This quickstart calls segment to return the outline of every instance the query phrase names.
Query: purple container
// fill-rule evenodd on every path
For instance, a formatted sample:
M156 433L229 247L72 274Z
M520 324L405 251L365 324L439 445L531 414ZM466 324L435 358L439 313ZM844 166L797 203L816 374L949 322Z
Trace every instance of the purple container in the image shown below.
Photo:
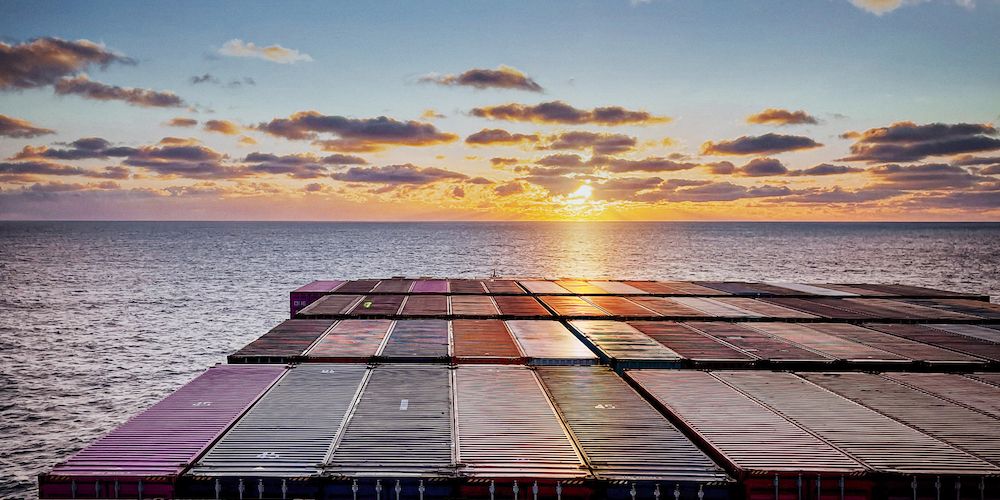
M447 280L420 280L413 284L411 291L413 293L448 293L449 289Z
M302 309L320 298L342 286L346 282L339 280L318 280L310 283L290 292L290 314L292 318Z
M39 498L106 498L123 497L172 498L174 494L174 480L185 470L261 396L285 371L284 365L218 365L207 371L145 411L131 419L39 477Z

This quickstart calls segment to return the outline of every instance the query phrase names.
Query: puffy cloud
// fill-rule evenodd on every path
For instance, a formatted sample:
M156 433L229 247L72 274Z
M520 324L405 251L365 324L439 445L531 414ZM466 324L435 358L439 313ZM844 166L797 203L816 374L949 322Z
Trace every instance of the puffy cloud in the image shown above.
M575 191L580 187L581 182L586 179L556 175L528 175L517 180L530 183L545 189L549 194L555 196L566 195Z
M454 186L450 189L450 193L452 197L460 199L465 197L465 189L461 186Z
M268 174L272 175L285 174L291 177L301 179L309 179L323 177L329 174L329 168L332 166L363 165L367 163L364 159L356 156L337 154L320 157L310 154L297 154L280 156L272 154L255 152L247 155L243 160L248 171L257 174Z
M114 147L108 140L98 137L88 137L79 139L68 144L63 144L68 147L60 149L55 149L44 146L35 147L27 146L14 156L13 159L47 159L70 160L93 159L105 159L111 157L128 157L136 152L136 148L126 147Z
M727 182L703 182L691 186L665 185L659 189L637 196L637 201L656 202L666 201L673 202L707 202L730 201L748 198L763 198L785 196L792 193L791 189L785 186L775 186L765 185L748 187Z
M608 171L620 173L627 172L665 172L689 170L699 166L694 163L676 161L672 159L660 157L652 157L636 160L623 159L607 157L595 157L590 160L589 164L599 165L603 167Z
M359 183L382 184L389 186L414 185L425 185L443 181L468 179L467 175L461 173L434 167L420 167L410 164L366 167L353 167L345 171L332 174L331 178L340 181L352 183Z
M67 192L91 190L113 190L120 189L120 185L113 181L107 181L96 183L80 184L82 183L64 183L55 181L44 183L36 183L24 189L36 193L50 193Z
M113 63L128 64L135 64L134 60L109 50L105 46L86 40L69 41L51 37L39 38L17 44L0 43L0 90L24 89L41 87L53 84L61 78L76 74L92 66L97 66L103 69Z
M499 168L514 165L522 161L517 158L503 157L494 157L490 159L491 165L495 168Z
M856 190L846 190L837 186L832 188L815 188L799 191L781 198L777 202L783 203L806 204L856 204L877 201L901 195L904 192L894 189L876 189L868 188Z
M736 170L735 173L742 176L752 177L773 176L783 175L788 173L788 169L778 160L773 158L757 158L750 161Z
M959 191L916 196L906 201L903 206L913 209L922 209L935 208L968 211L968 210L997 212L1000 208L1000 189L984 191Z
M1000 150L1000 140L997 128L989 124L949 124L937 123L918 125L912 122L898 122L889 126L870 129L863 132L845 132L842 137L857 140L850 146L851 154L840 161L863 161L871 163L918 161L931 156L944 156Z
M184 106L185 102L175 94L171 92L156 91L147 89L120 87L91 80L85 74L74 77L61 79L56 82L54 88L55 92L60 95L78 95L88 99L105 101L114 100L122 101L132 105L143 107L177 107Z
M465 140L466 144L477 145L503 144L505 145L518 144L526 142L537 142L539 139L538 135L532 134L514 134L502 129L484 129L470 135Z
M197 179L225 179L242 177L250 174L244 169L224 164L225 156L192 140L168 137L161 140L159 144L144 146L137 149L124 160L123 164L146 169L164 177L181 177Z
M192 85L209 84L223 86L230 88L238 88L247 85L256 85L256 81L252 77L235 78L230 80L226 83L224 83L217 77L209 73L206 73L202 75L191 76L189 80Z
M999 163L980 169L978 174L985 175L1000 175L1000 163Z
M749 116L745 119L748 123L755 124L780 125L811 124L817 124L818 120L813 116L801 110L793 111L777 108L768 108L760 112Z
M867 172L875 178L876 183L875 187L909 191L916 190L935 190L971 188L983 183L992 184L999 182L992 178L973 174L960 166L938 163L934 164L922 164L905 166L896 164L882 165L870 168Z
M242 130L241 126L231 121L225 120L209 120L204 123L203 128L205 131L214 132L226 135L239 135Z
M225 43L218 51L221 55L233 57L256 58L272 62L283 64L292 64L296 62L308 62L313 60L309 55L296 50L283 47L279 45L262 46L258 46L252 42L245 42L239 39L234 39Z
M708 168L709 172L715 175L730 175L736 172L736 166L732 163L728 161L721 161L719 162L708 163L704 165Z
M196 126L198 123L198 121L194 119L183 117L175 117L164 124L172 127L183 127L187 128Z
M219 79L208 73L204 73L206 74L193 76L189 79L191 84L195 85L205 83L212 83L219 84Z
M1000 163L1000 157L978 157L970 155L966 155L953 159L950 163L961 166L995 165Z
M853 167L823 163L809 168L788 172L788 176L820 176L835 175L864 172L864 168Z
M390 145L427 146L452 142L458 138L456 135L439 131L433 124L414 121L400 121L383 116L366 119L358 119L332 115L323 115L315 111L297 112L287 118L277 118L265 123L259 124L256 128L268 134L293 140L316 139L322 134L333 134L337 139L316 141L318 145L329 151L352 152L363 152L376 151Z
M42 160L29 160L31 161L7 162L0 162L0 174L25 179L34 176L76 176L93 178L116 179L127 179L131 173L126 167L106 167L100 170L94 170Z
M619 106L598 107L590 110L580 109L574 107L561 101L554 101L533 105L513 103L503 105L475 108L470 112L474 116L497 120L541 123L564 124L594 124L607 126L626 125L645 125L669 122L670 118L661 116L657 116L645 111L628 110Z
M433 109L429 108L423 111L420 116L425 119L442 119L447 117Z
M419 81L448 86L467 86L479 89L495 88L500 89L515 89L536 92L540 92L544 89L532 79L517 69L506 66L501 66L496 69L471 69L457 75L452 74L440 75L429 75L422 77Z
M656 177L639 178L631 177L625 177L623 178L615 178L609 179L603 182L591 184L593 190L592 199L599 200L614 201L618 200L631 201L635 199L638 193L657 188L663 183L663 179Z
M582 131L571 131L551 136L546 139L550 142L539 149L562 150L576 150L591 149L593 153L602 155L623 153L634 149L636 145L636 138L622 134L597 133Z
M33 138L41 135L54 134L54 130L38 127L26 120L15 118L0 114L0 136L14 138Z
M512 181L497 185L494 188L494 192L497 196L504 197L522 193L525 191L524 185L518 181Z
M704 155L739 155L772 154L791 151L810 149L823 146L809 137L770 133L759 136L742 136L733 140L716 142L708 141L703 144L701 150Z

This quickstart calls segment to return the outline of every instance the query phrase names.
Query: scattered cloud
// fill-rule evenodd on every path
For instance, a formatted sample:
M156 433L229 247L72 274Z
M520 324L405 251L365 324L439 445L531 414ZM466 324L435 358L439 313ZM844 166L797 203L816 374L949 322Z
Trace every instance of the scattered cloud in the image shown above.
M203 128L205 131L218 133L226 135L238 135L242 132L243 127L231 121L225 120L209 120L204 123Z
M814 188L802 190L776 200L782 203L803 204L857 204L877 201L902 195L904 193L898 190L881 188L875 189L867 188L855 190L847 190L839 186L831 188Z
M701 152L706 155L744 155L771 154L816 148L823 146L809 137L769 133L758 136L742 136L734 140L716 142L708 141L702 145Z
M401 186L420 186L445 181L466 180L470 178L465 174L435 167L420 167L410 164L366 167L353 167L343 172L334 173L330 177L336 180L350 183L381 184L385 187L383 191L392 189Z
M103 45L83 39L74 42L52 37L43 37L16 44L11 44L0 41L0 90L10 90L36 88L54 84L62 78L77 74L93 66L103 69L114 63L133 65L135 61L121 54L111 51Z
M265 123L258 124L256 128L270 135L296 140L314 139L324 150L344 152L367 152L380 150L388 146L427 146L448 143L457 140L457 135L439 131L433 124L415 121L401 121L383 116L375 118L359 119L333 115L323 115L315 111L302 111L285 118L277 118ZM331 134L338 138L330 140L318 140L321 134Z
M637 143L636 138L623 134L598 133L582 131L572 131L551 136L547 138L548 143L538 149L559 150L578 150L591 149L594 154L603 155L624 153L635 148Z
M115 147L108 140L98 137L88 137L75 140L69 144L59 143L64 148L50 148L46 146L26 146L12 158L17 160L32 159L77 160L88 159L106 159L110 157L127 157L137 152L136 148L126 147Z
M196 179L226 179L242 177L249 174L244 169L224 164L226 156L192 140L168 137L155 144L139 147L122 162L126 165L143 168L164 177L180 177Z
M809 168L787 172L789 176L823 176L865 172L864 168L836 165L824 163Z
M940 163L909 165L905 166L896 164L882 165L870 168L867 172L875 179L875 187L888 188L904 191L927 190L960 189L975 187L981 185L992 185L1000 187L1000 182L990 177L973 174L960 166Z
M29 121L0 114L0 137L21 138L32 138L43 135L54 134L54 130L49 129L36 126Z
M772 158L756 158L735 170L734 174L750 177L777 176L787 174L788 170L778 159Z
M533 143L539 141L539 136L535 134L514 134L502 129L484 129L470 135L465 140L466 143L472 145L491 145L495 144L506 145L512 145L524 143Z
M296 154L279 156L272 154L255 152L247 155L243 160L246 167L251 173L274 175L286 174L290 177L300 179L311 179L328 176L330 167L337 167L349 165L363 165L367 163L362 157L338 154L321 157L310 154Z
M232 57L255 58L277 63L282 64L292 64L298 62L308 62L313 61L312 57L297 50L283 47L281 45L259 46L251 42L245 42L240 39L234 39L225 43L218 51L219 54Z
M761 112L748 116L746 122L752 124L777 125L818 124L818 119L802 110L793 111L777 108L767 108Z
M504 197L522 193L526 190L524 186L520 181L513 181L504 183L495 186L493 191L497 196Z
M694 163L676 161L668 158L658 157L650 157L637 160L623 159L607 157L595 157L590 160L589 164L599 165L611 172L621 173L628 172L668 172L689 170L699 166Z
M727 182L717 182L693 181L693 183L665 183L657 189L636 196L636 201L653 202L721 202L750 198L764 198L786 196L792 193L791 189L785 186L762 185L758 186L745 186Z
M251 86L256 85L256 81L250 77L246 77L230 79L228 82L224 83L217 77L209 73L204 73L206 74L192 76L189 80L192 85L206 84L210 84L222 86L229 88L238 88L247 85Z
M431 119L441 119L446 118L446 116L433 109L429 108L424 110L421 114L421 118L430 120Z
M861 9L879 16L892 12L904 6L915 5L927 2L927 0L849 0L851 4ZM956 5L969 9L975 8L975 0L953 0Z
M420 78L421 82L433 83L446 86L466 86L481 89L495 88L500 89L514 89L535 92L542 92L543 88L536 82L522 72L514 68L502 65L495 69L480 69L476 68L468 70L460 74L447 74L443 75L431 74Z
M116 179L127 179L131 173L126 167L106 167L102 169L89 169L41 160L32 160L30 161L8 162L0 162L0 174L7 176L15 176L23 178L34 176L76 176L93 178Z
M851 154L839 161L863 161L871 163L906 162L917 161L934 156L947 156L1000 150L1000 141L998 129L991 124L973 124L965 123L951 124L937 123L918 125L912 122L897 122L889 126L870 129L863 132L846 132L840 137L855 140L850 148Z
M580 109L574 107L561 101L553 101L534 105L529 105L514 103L503 105L475 108L470 112L473 116L497 120L557 124L592 124L608 126L625 125L646 125L669 122L670 118L662 116L657 116L645 111L629 110L619 106L598 107L590 110Z
M197 125L199 120L183 117L175 117L165 123L165 125L173 127L189 128Z
M114 100L126 102L131 105L143 107L180 107L185 105L184 101L174 93L167 91L158 91L146 89L122 87L90 80L87 75L83 74L75 77L59 79L53 88L58 95L78 95L88 99L106 101Z

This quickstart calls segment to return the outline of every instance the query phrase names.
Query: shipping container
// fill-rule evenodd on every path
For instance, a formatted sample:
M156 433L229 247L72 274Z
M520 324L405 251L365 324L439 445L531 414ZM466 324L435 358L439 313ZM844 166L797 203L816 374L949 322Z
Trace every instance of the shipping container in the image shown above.
M981 340L994 343L1000 343L1000 330L989 328L982 326L963 324L930 324L929 326L960 335L964 335L970 337Z
M926 325L905 324L866 323L862 326L911 340L925 343L995 362L1000 361L1000 345L974 338L956 334Z
M485 316L494 317L499 316L500 312L491 296L483 295L469 295L463 296L453 295L451 298L451 310L452 314L458 317L465 316Z
M870 320L875 319L875 316L843 308L837 306L839 299L830 299L830 303L821 303L814 299L787 298L783 297L775 297L773 298L763 298L762 301L780 305L784 307L799 310L823 318L834 319L857 320Z
M644 399L611 370L603 367L564 366L560 367L539 367L538 373L558 413L566 423L571 434L580 448L587 464L598 478L614 481L677 481L714 482L730 480L724 471L703 453Z
M897 284L851 284L851 286L872 290L883 293L888 294L910 297L976 297L976 295L917 286Z
M573 296L539 296L538 299L560 316L573 317L591 317L608 316L608 313L579 297Z
M407 295L370 295L364 297L350 312L350 316L378 316L380 317L397 315Z
M523 296L493 296L494 300L502 316L512 317L548 317L552 314L533 297Z
M995 417L1000 417L1000 387L975 379L955 374L937 373L916 373L895 372L883 374L885 377L926 392L960 405L972 408Z
M996 475L1000 470L984 461L941 441L789 373L758 371L728 371L712 373L716 377L832 445L877 472L913 475Z
M484 280L483 283L489 293L494 294L505 294L522 295L526 293L514 280Z
M981 372L979 373L975 373L968 375L969 377L991 384L995 386L1000 387L1000 373L985 373Z
M398 320L394 324L378 356L383 359L398 361L423 361L427 362L444 361L449 358L449 325L447 320Z
M453 470L452 441L452 408L450 371L447 365L381 365L373 369L355 408L351 412L343 431L338 438L326 463L326 473L333 476L391 477L451 475Z
M674 298L658 297L631 297L630 300L662 316L669 318L692 318L709 317L710 315L700 310L683 305L674 300Z
M303 308L319 299L328 293L332 292L345 283L345 281L333 280L318 280L303 286L291 292L289 296L290 302L290 313L292 318Z
M449 297L445 295L411 295L406 298L399 314L405 316L443 316L449 314Z
M687 307L699 310L710 316L720 318L756 318L763 317L762 315L734 306L722 303L712 298L692 297L675 297L671 299Z
M487 479L504 477L578 479L588 477L588 472L581 458L562 425L534 372L524 367L509 365L463 365L454 370L455 384L455 414L458 464L463 475Z
M481 280L461 279L457 279L453 280L448 280L451 293L456 294L482 294L487 292Z
M835 359L856 362L909 363L910 359L879 349L825 333L809 324L800 324L767 322L745 323L746 326L824 354Z
M238 476L247 478L264 477L284 477L291 478L317 475L326 456L366 375L365 364L302 364L293 368L244 415L205 455L190 472L191 476L206 477ZM239 492L227 491L225 497L234 497Z
M971 409L966 408L878 375L863 373L807 373L799 375L807 380L844 397L874 410L966 452L1000 466L1000 420ZM994 473L1000 472L997 468Z
M546 280L518 280L518 282L524 289L533 294L571 294L571 292L552 281Z
M497 320L454 320L452 324L453 355L458 363L520 363L524 361L524 355L518 347L503 321Z
M836 302L835 306L857 311L877 317L889 319L917 320L926 319L938 319L943 320L948 319L963 320L974 319L976 317L950 311L930 308L917 305L898 300L874 298L849 298L845 299L824 299Z
M626 285L634 287L650 294L665 295L683 295L682 291L663 282L649 281L624 281ZM709 289L713 292L717 292L717 291Z
M378 284L380 280L374 279L363 279L361 280L353 280L349 281L338 288L337 293L365 294L373 290Z
M301 318L318 317L328 317L344 315L353 308L361 301L363 297L358 295L326 295L307 306L299 310L297 317Z
M663 321L635 321L628 324L683 357L697 362L748 363L756 360L753 356L715 338L689 327L682 323Z
M276 381L286 372L283 365L220 365L213 367L148 409L132 418L39 477L39 498L105 498L120 497L173 498L175 480Z
M386 335L393 323L391 320L341 320L306 352L305 356L309 361L318 362L326 361L333 362L366 362L372 360L378 352Z
M744 297L718 297L710 300L732 307L755 314L762 317L781 319L816 319L817 316L793 309L755 299Z
M331 320L314 320L292 319L283 322L227 358L229 363L286 363L300 356L327 331L332 327L335 321Z
M412 287L412 293L448 293L449 291L448 281L441 279L433 279L431 280L419 280L414 283Z
M794 295L798 292L805 295L829 296L836 297L850 297L857 296L860 294L835 289L824 285L820 286L816 285L799 283L779 282L767 282L767 284L778 287L790 290L786 295Z
M542 365L588 365L597 363L597 356L558 321L537 320L512 320L505 323L530 363Z
M555 283L574 294L599 295L607 294L607 291L600 287L583 280L557 280Z
M922 299L918 300L914 299L906 302L942 310L946 310L978 318L989 319L1000 319L1000 305L978 300L962 299Z
M627 370L624 376L633 381L676 420L713 457L725 464L730 471L741 477L795 473L821 474L830 477L863 474L868 469L848 455L767 407L738 391L706 372L687 370Z
M404 293L409 292L415 280L392 278L394 279L382 280L370 291L378 293Z
M732 295L753 296L775 296L786 295L789 293L787 289L760 283L701 281L692 282L697 285L722 291Z
M880 291L843 284L829 284L825 283L821 285L824 288L840 291L851 293L863 297L869 296L888 297L893 297L898 296L894 293L891 293Z
M646 308L635 302L624 297L607 295L609 296L592 296L584 297L584 299L602 309L611 315L618 317L630 317L640 318L657 317L660 315Z
M593 346L600 352L602 359L613 362L616 367L660 366L664 367L680 365L681 356L672 350L624 322L604 320L574 320L569 322L570 326L584 337Z
M599 288L610 294L625 295L641 295L648 294L648 292L620 281L594 281L592 280L588 283Z
M805 348L798 345L739 324L720 322L687 322L686 326L694 328L718 340L734 346L747 353L758 358L775 362L792 363L829 363L833 361L832 357Z
M981 359L954 351L919 342L914 341L855 325L843 323L816 323L809 326L822 332L854 342L860 343L898 355L932 365L948 364L979 365L984 363Z

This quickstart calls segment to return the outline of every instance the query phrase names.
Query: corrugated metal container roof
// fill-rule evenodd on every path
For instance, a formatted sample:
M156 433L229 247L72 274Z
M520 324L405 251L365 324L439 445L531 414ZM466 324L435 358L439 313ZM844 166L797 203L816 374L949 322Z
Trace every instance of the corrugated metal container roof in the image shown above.
M851 286L844 284L829 284L825 283L821 285L824 288L855 294L859 296L895 296L895 293L886 292Z
M365 361L374 357L378 351L387 333L393 322L389 320L342 320L329 331L306 353L306 357L316 360L346 360Z
M788 308L775 304L745 297L718 297L711 300L765 317L774 318L807 319L815 319L817 316L797 310Z
M588 283L603 290L608 293L627 295L637 295L648 294L648 292L620 281L596 281L592 280Z
M995 464L1000 464L1000 420L950 402L877 375L862 373L804 373L799 376L851 400L864 405L951 445ZM1000 469L994 469L992 473L1000 473Z
M663 316L680 318L683 317L689 318L708 317L710 315L700 310L680 304L672 298L658 297L633 297L628 299Z
M967 376L1000 387L1000 373L974 373Z
M459 279L457 280L448 280L449 284L449 288L452 293L470 293L479 294L487 292L481 280Z
M352 280L339 287L337 291L340 293L359 293L361 294L369 292L378 284L380 280L370 279L364 279L362 280Z
M390 279L388 280L381 280L377 286L371 292L392 293L405 293L409 291L415 280L403 279Z
M582 478L588 475L584 465L532 370L522 367L507 365L464 365L455 369L455 413L458 460L463 474L487 478L520 477Z
M772 295L783 295L789 293L785 289L761 283L729 282L715 282L697 281L693 283L698 285L723 291L735 295L763 296Z
M445 359L449 357L449 326L447 320L400 320L395 322L383 347L379 354L380 357L394 359L407 359L432 361Z
M989 328L982 326L962 324L931 324L930 326L953 333L970 337L994 343L1000 343L1000 330Z
M608 292L601 287L595 285L583 280L557 280L555 283L575 294L607 294Z
M677 281L660 281L659 283L673 290L673 294L700 296L723 296L730 295L729 293L715 288L699 285L693 282Z
M538 316L551 316L551 313L533 297L523 296L495 296L494 300L502 315L509 316L537 317Z
M938 373L901 373L883 373L886 378L894 380L935 395L961 405L967 406L1000 418L1000 387L975 379L954 374Z
M941 310L947 310L976 317L988 319L1000 319L1000 305L978 300L956 299L925 299L923 300L912 300L907 302L923 306L935 308Z
M373 369L359 400L335 445L327 463L329 473L336 475L361 476L392 476L449 474L452 469L452 405L450 379L450 370L445 365L381 365Z
M315 320L291 319L283 322L247 345L229 357L229 362L245 362L249 360L260 360L272 362L285 362L289 359L301 355L336 322L332 320Z
M705 372L686 370L628 370L624 375L636 383L713 451L713 455L728 463L733 469L751 474L799 472L843 474L865 473L865 467L836 448Z
M685 324L717 339L732 345L758 358L775 361L792 362L832 362L831 357L804 348L798 345L779 338L774 337L740 324L717 322L690 322Z
M525 291L513 280L484 280L483 284L490 293L521 294L525 294Z
M748 323L744 325L822 353L836 359L856 361L906 362L910 359L889 352L825 333L811 325L801 324L766 322Z
M931 297L954 296L967 296L962 293L917 286L897 284L849 284L852 286L872 290L883 293L907 296L926 296Z
M680 323L659 321L635 321L628 324L685 358L701 361L748 362L755 359L750 355L739 350L697 330Z
M280 365L219 365L211 368L150 408L129 420L52 469L52 475L63 476L103 477L168 476L179 474L191 463L285 372L285 367Z
M850 292L839 290L825 286L820 286L800 283L778 282L767 282L767 284L778 287L787 289L794 292L799 292L806 294L825 296L839 296L844 297L853 296L857 296L858 294Z
M296 289L292 292L328 292L333 291L345 283L345 281L339 280L317 280Z
M810 327L831 335L851 341L868 345L900 356L933 364L940 363L965 363L982 364L981 359L954 351L940 348L932 345L914 341L855 325L843 323L812 323Z
M361 300L363 296L355 295L326 295L300 310L298 316L308 317L311 316L325 316L342 315L354 308Z
M560 316L581 317L585 317L608 316L608 313L577 296L541 296L537 298Z
M232 476L307 476L317 474L327 454L352 402L366 375L365 365L339 364L303 364L292 369L263 397L206 454L191 471L191 475Z
M525 289L531 293L538 294L570 294L571 292L552 281L546 280L518 280L518 283Z
M875 298L848 298L844 299L823 299L830 301L837 301L837 306L854 310L877 317L920 320L918 319L954 319L961 320L974 319L975 316L921 306L898 300Z
M556 321L540 320L512 320L505 323L525 355L532 363L545 364L561 363L566 364L592 364L597 361L597 356L560 323Z
M449 314L448 296L444 295L412 295L407 297L399 314L401 315L424 316L438 316Z
M618 296L589 296L584 299L599 307L611 315L625 317L655 317L660 315L626 298Z
M438 280L419 280L414 283L412 287L412 293L447 293L449 290L448 281L446 280L436 279Z
M762 315L720 302L714 299L697 297L675 297L671 299L687 307L702 311L708 315L721 318L748 318L761 317Z
M868 323L866 327L908 339L933 345L993 361L1000 361L1000 345L962 335L958 335L947 331L925 325Z
M730 372L714 372L715 376L840 449L849 455L877 471L905 474L995 474L1000 470L977 458L883 415L788 373L757 371L734 371Z
M601 351L604 357L620 362L637 361L678 361L682 359L680 355L667 347L651 338L627 323L607 320L572 320L569 325L579 332Z
M459 362L479 361L510 362L518 360L524 357L502 320L456 320L452 322L453 346L453 354Z
M397 314L403 302L407 295L370 295L365 297L349 312L353 316L389 316Z
M470 295L466 296L451 296L451 310L453 315L460 316L498 316L500 312L491 296L479 295Z
M538 372L557 410L568 426L586 461L598 478L613 480L657 480L710 482L728 480L726 474L656 410L621 379L606 367L539 367Z
M874 318L873 316L819 302L815 299L808 299L776 297L774 298L765 298L761 300L794 309L806 312L822 318L841 319L870 320ZM832 304L838 304L837 299L833 299Z

